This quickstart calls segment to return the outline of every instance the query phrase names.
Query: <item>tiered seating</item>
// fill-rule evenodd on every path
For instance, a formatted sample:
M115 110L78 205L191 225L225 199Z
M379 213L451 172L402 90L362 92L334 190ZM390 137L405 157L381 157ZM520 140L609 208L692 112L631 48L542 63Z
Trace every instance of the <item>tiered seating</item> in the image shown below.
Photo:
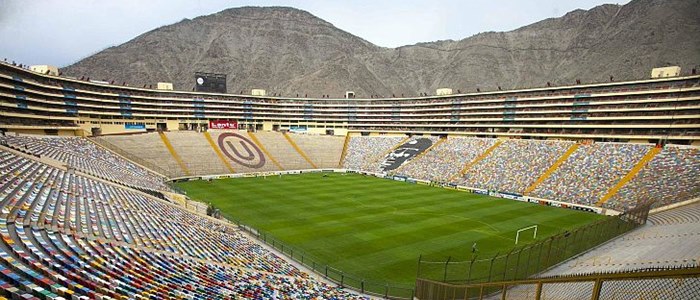
M180 176L184 176L184 173L175 160L170 154L157 133L147 133L143 134L116 136L115 135L98 137L119 148L131 156L140 158L169 172L171 177Z
M412 148L414 146L410 146L415 142L417 146L417 140L422 139L427 139L431 141L431 145L424 149L423 149L413 157L409 158L400 166L396 169L389 172L391 173L395 173L395 171L410 163L413 159L426 153L428 153L424 151L430 151L432 146L436 144L441 139L436 136L414 136L409 139L401 144L396 150L398 152L404 152L400 149ZM370 170L376 172L380 172L384 171L382 163L389 157L383 157L379 159L379 164L375 166L370 164L371 165L365 166Z
M232 173L215 152L202 133L190 131L176 131L165 133L176 152L180 157L192 175L201 175L224 174ZM167 150L158 136L154 133L126 136L106 136L101 138L129 153L129 157L135 157L163 168L174 176L184 176L183 171ZM299 147L318 168L336 168L338 164L343 145L343 138L332 136L313 136L290 134ZM309 169L313 168L291 145L281 133L260 131L254 134L265 148L285 170ZM222 156L230 164L234 171L239 173L248 172L273 171L280 170L263 152L266 161L264 165L258 168L249 167L232 160L226 155ZM218 137L226 131L211 130L209 133L218 149ZM248 133L244 131L232 131L238 134L252 141ZM235 155L228 147L222 151ZM242 155L248 154L241 148ZM237 148L241 145L233 143Z
M13 119L0 121L23 127L47 128L46 119L64 128L78 129L75 117L90 117L92 124L114 125L133 122L154 125L165 119L178 120L182 123L202 122L202 116L230 119L245 119L247 124L276 123L282 128L291 128L306 122L326 125L334 129L370 132L457 132L481 135L494 135L493 128L524 137L608 138L683 141L696 140L700 133L697 127L696 109L700 92L699 75L629 81L592 83L580 85L470 93L446 96L412 95L399 99L376 97L352 99L253 97L180 91L167 91L99 84L84 80L70 80L60 77L41 75L0 61L0 99L3 103L0 112ZM129 114L136 119L124 118Z
M589 145L582 145L558 168L529 194L536 197L580 204L594 205L604 195L629 171L652 146L648 144L596 143ZM572 145L573 141L529 140L514 139L506 141L470 168L464 177L456 179L455 183L473 187L506 192L522 193L559 158ZM656 207L700 196L700 191L696 182L700 169L697 148L668 146L603 206L623 211L634 206L639 199L657 198ZM467 164L495 143L496 139L450 137L444 142L396 171L400 174L420 179L447 182ZM229 173L201 134L190 132L168 133L172 143L190 168L196 170L195 174L214 174ZM342 166L346 168L377 172L383 155L402 140L401 136L355 136L350 138L347 153ZM335 167L335 159L339 156L342 146L340 137L311 136L294 134L293 138L312 161L325 162L317 167ZM297 169L311 166L279 133L260 132L255 135L281 165L288 169ZM237 172L258 172L278 169L268 157L263 167L249 168L225 157ZM156 136L156 147L141 144L144 149L160 148L165 159L172 159ZM144 139L152 133L128 137L110 137L110 139ZM143 158L157 151L139 151L138 156ZM217 140L221 132L211 131L212 139ZM248 139L246 132L237 132ZM655 183L664 181L667 185L659 185Z
M4 151L0 153L0 296L45 299L80 297L97 298L117 298L121 297L209 299L215 298L354 299L358 297L316 281L289 263L250 240L233 228L194 214L119 185L86 177ZM697 245L686 237L698 235L700 203L653 215L648 225L583 256L581 260L557 267L559 274L606 271L639 267L697 264ZM535 191L536 195L551 193L546 198L590 204L607 192L653 145L598 143L582 146ZM640 173L606 204L614 208L630 208L637 199L658 199L660 205L698 197L699 149L690 147L667 146ZM472 168L465 178L482 187L504 191L520 191L530 184L570 146L572 142L521 140L511 140L505 142ZM153 175L133 165L123 165L124 160L80 138L9 137L4 139L17 149L64 161L78 169L114 181ZM494 139L450 138L401 170L409 175L453 173L495 143ZM349 149L361 154L345 161L371 170L379 164L380 156L399 143L403 137L354 137ZM496 180L486 174L504 175ZM108 167L114 168L113 175L106 172ZM425 179L441 180L439 176Z
M207 141L202 133L191 131L175 131L165 133L176 152L181 158L191 173L198 175L225 174L231 173L222 162Z
M673 203L700 197L700 149L696 148L682 147L668 145L646 165L638 174L607 202L605 206L622 211L632 208L639 202L654 201L654 207L658 207Z
M649 223L642 227L611 241L606 244L547 273L554 275L608 271L625 269L662 267L675 266L700 265L697 249L700 249L700 239L688 237L700 235L700 203L695 203L686 206L680 207L649 216Z
M378 164L374 165L382 158L382 156L406 137L400 136L352 136L348 144L347 150L343 164L344 168L355 170L376 171Z
M463 166L474 159L495 143L496 139L474 138L449 137L446 141L432 149L427 153L414 161L409 163L398 172L414 178L440 182L446 182L453 176L459 173Z
M244 165L231 159L227 155L226 158L238 174L239 173L262 172L279 171L279 169L270 158L266 156L264 152L255 145L253 140L250 137L246 131L228 131L210 130L209 132L212 138L216 143L221 134L232 132L237 134L250 141L250 145L247 141L246 146L250 153L246 152L244 147L240 144L240 140L233 140L232 143L241 153L241 155L248 156L250 155L253 159L249 160L244 160L239 157L230 149L226 146L227 148L221 151L227 152L232 156L246 163L248 165ZM261 158L264 160L264 164L259 166L257 165ZM259 154L256 149L260 150Z
M47 299L76 296L117 298L123 296L131 298L141 297L157 299L180 297L191 299L253 298L258 299L278 298L289 299L359 299L359 297L315 281L288 263L249 240L232 228L192 214L161 202L122 188L73 174L0 150L0 233L3 239L0 243L0 279L9 285L3 291L7 296L28 298L32 296Z
M461 179L461 183L467 186L504 192L521 193L551 166L573 143L568 141L530 140L513 139L504 142L486 157L470 168L466 175Z
M588 205L593 205L613 186L625 175L629 172L632 168L647 152L654 145L644 144L595 143L587 145L583 145L566 160L555 172L533 191L532 195L542 198Z
M544 277L641 269L698 266L700 262L697 249L700 249L700 239L694 237L700 235L700 203L695 203L649 216L649 223L622 236L612 240L588 252L573 258L537 276ZM661 296L665 299L683 299L681 295L697 295L697 288L693 278L679 281L671 285L661 279L638 281L621 280L617 281L608 281L603 284L604 292L601 297L615 298L609 292L618 291L617 296L623 295L630 299L641 299L651 295ZM543 285L543 299L586 299L590 298L593 283L589 281L588 286L583 287L574 283ZM508 290L508 299L533 299L535 285L521 285ZM500 296L487 299L500 299Z
M649 144L609 143L581 144L574 152L573 141L512 139L506 141L471 167L465 175L453 182L471 187L507 192L522 193L529 187L560 158L566 158L558 168L554 168L552 173L529 194L536 197L580 204L594 205L632 169L653 146ZM635 206L638 200L656 199L655 207L700 197L700 185L697 180L700 176L700 150L696 147L682 147L670 145L653 158L649 164L606 203L604 207L623 211ZM419 158L398 169L397 173L419 179L447 182L465 166L494 144L497 139L488 139L449 137L445 142L437 146ZM356 136L350 138L347 153L343 163L346 168L378 172L377 166L383 155L399 143L401 137L373 136ZM569 148L573 153L567 158L562 156Z
M72 137L42 137L20 136L5 136L1 138L14 148L40 156L46 156L66 163L72 168L112 181L134 187L141 187L156 190L171 190L164 182L164 178L97 146L85 139Z
M344 138L339 136L317 135L298 134L288 133L288 134L310 159L315 163L318 168L337 168L340 160L344 144Z
M284 170L290 170L313 169L313 166L306 161L291 145L285 138L282 133L276 132L259 131L254 134L260 142L270 154L273 158L274 157Z
M659 226L665 225L682 224L700 224L700 202L696 202L682 207L650 215L648 219L648 223Z

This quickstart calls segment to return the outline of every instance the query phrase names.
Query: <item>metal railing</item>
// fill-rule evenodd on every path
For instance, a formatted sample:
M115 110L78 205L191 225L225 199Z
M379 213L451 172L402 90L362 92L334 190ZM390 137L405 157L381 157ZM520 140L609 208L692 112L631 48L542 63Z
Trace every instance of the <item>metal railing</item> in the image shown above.
M576 255L601 244L646 223L646 219L650 205L643 205L615 217L609 217L571 231L566 231L534 243L514 248L505 253L497 253L491 256L481 257L477 254L471 260L454 262L449 259L442 261L427 261L423 257L419 258L417 278L434 282L439 282L455 284L469 284L487 282L515 280L521 280L545 270Z
M335 267L329 265L300 249L289 245L270 234L243 223L239 220L222 212L222 216L238 226L242 230L283 254L294 261L304 266L313 272L327 280L332 282L343 288L349 289L372 296L398 300L413 299L415 294L415 287L412 285L404 285L395 283L370 280L354 274L347 273Z
M416 299L442 300L493 299L587 299L595 300L602 299L700 299L700 268L696 265L688 266L620 271L605 273L579 274L541 278L513 280L468 284L453 284L425 279L418 279L416 286Z

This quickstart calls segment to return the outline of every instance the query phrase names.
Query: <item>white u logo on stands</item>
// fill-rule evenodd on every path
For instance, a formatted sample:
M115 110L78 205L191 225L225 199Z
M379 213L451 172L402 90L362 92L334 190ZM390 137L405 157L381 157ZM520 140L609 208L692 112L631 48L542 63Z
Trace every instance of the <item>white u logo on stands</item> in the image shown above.
M241 165L249 168L258 169L265 165L266 160L261 150L251 141L243 136L236 133L223 133L218 138L218 146L227 157L233 161Z

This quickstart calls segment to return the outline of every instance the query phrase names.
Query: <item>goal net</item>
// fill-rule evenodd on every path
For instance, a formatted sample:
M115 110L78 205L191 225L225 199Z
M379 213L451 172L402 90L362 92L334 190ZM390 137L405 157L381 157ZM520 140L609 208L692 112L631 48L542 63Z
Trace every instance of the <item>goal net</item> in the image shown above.
M529 230L533 230L533 239L536 239L537 235L538 225L534 225L526 227L517 230L516 234L515 243L517 245L519 241L519 237L521 233Z

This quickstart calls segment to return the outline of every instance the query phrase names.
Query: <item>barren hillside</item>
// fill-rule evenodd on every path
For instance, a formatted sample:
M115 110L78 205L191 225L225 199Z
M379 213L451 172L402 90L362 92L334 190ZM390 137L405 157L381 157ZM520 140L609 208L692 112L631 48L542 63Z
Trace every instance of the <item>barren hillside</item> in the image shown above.
M67 75L128 82L132 85L154 84L159 81L171 81L178 90L189 90L194 86L193 73L197 71L224 73L228 75L228 89L230 93L249 92L251 88L260 88L286 96L307 95L317 97L326 94L339 98L347 90L354 90L360 97L402 95L416 95L421 92L433 93L436 88L447 87L462 91L493 90L499 85L503 88L544 86L548 81L554 84L574 83L577 78L587 82L608 80L611 74L616 80L646 78L653 67L679 64L686 72L700 64L700 0L634 0L625 6L603 5L587 11L575 10L559 18L548 19L508 32L493 32L483 33L457 41L440 41L393 48L378 47L304 11L282 7L247 7L230 9L155 29L119 46L109 48L63 69Z

